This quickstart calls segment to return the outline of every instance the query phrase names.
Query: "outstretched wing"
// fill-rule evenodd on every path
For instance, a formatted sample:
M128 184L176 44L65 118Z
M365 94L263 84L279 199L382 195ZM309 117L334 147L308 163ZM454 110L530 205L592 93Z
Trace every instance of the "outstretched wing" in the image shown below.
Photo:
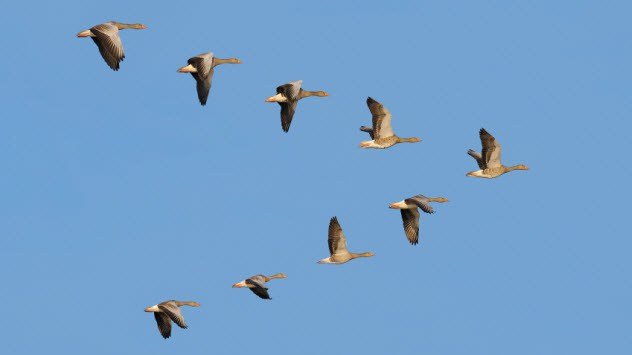
M157 323L158 328L162 336L166 339L170 337L171 333L171 323L170 319L168 315L162 312L153 312L154 316Z
M211 69L207 76L203 77L195 73L191 73L194 78L195 78L196 82L196 88L198 96L199 101L203 106L206 104L211 87L212 81L212 77L215 70Z
M366 103L372 115L373 131L374 139L377 139L392 136L394 135L391 125L391 114L382 104L368 96Z
M400 210L402 218L404 230L407 238L412 245L418 244L419 236L419 223L420 213L415 207L414 209L402 209Z
M202 106L206 104L211 87L214 71L212 66L213 60L213 55L210 53L204 53L188 59L188 63L196 69L196 72L190 73L196 81L196 88L199 100Z
M332 217L330 221L328 232L328 242L329 250L331 255L347 253L346 240L345 236L341 227L336 217Z
M361 126L360 129L360 130L364 132L369 133L371 139L374 139L374 132L373 128L365 126Z
M485 164L486 168L497 168L502 166L501 161L501 147L494 137L490 134L482 127L479 132L480 139L482 144L482 157Z
M430 202L428 198L423 195L417 195L412 197L405 200L406 204L414 204L418 206L423 211L430 214L434 213L434 211L432 207L429 202Z
M282 128L284 132L288 132L298 103L297 101L289 101L287 102L278 102L281 107L281 118Z
M119 36L119 31L117 27L108 23L93 26L90 30L96 37L91 37L92 39L98 47L100 53L108 66L115 71L119 70L121 61L125 58L123 46Z
M292 82L282 85L278 86L276 90L277 94L281 94L287 98L289 100L298 100L298 98L300 91L302 83L302 79L297 81Z
M158 308L162 311L175 323L180 327L184 329L188 327L180 311L180 308L172 302L165 302L158 305Z
M268 292L268 288L264 286L264 284L255 280L251 278L245 280L245 281L249 288L254 294L263 299L271 299Z
M476 160L477 163L480 169L485 169L485 163L480 153L477 152L471 149L469 149L467 153Z

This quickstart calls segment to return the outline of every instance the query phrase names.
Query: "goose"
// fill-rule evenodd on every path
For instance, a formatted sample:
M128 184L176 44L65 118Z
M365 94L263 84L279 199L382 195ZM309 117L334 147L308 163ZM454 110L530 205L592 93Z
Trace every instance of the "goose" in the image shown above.
M350 260L361 257L371 257L375 254L371 252L358 253L348 252L346 244L346 239L342 229L335 215L330 221L328 231L328 244L330 253L329 257L322 259L317 262L320 264L342 264L347 262Z
M91 37L92 39L98 47L100 53L108 66L115 71L119 71L120 63L125 57L123 45L119 36L119 30L128 29L139 29L137 30L147 29L147 26L143 24L128 24L112 21L94 26L87 30L78 33L76 37Z
M194 56L188 59L188 65L180 68L177 72L184 73L190 73L196 81L196 85L199 102L203 106L206 104L211 86L212 77L214 73L214 68L218 65L229 63L230 64L242 64L241 60L234 58L229 58L225 59L214 57L212 51Z
M301 89L302 80L298 80L277 87L276 91L277 94L266 99L265 102L277 102L281 107L281 118L282 128L284 132L288 132L299 100L310 96L325 97L330 95L324 91L309 91Z
M382 104L370 97L368 97L366 101L368 107L372 115L372 127L361 126L360 130L369 133L372 139L369 141L363 141L360 145L361 148L368 148L385 149L399 143L415 143L421 141L421 139L416 137L406 138L401 138L394 134L391 124L391 113Z
M255 275L236 283L231 286L234 288L249 288L254 294L263 299L271 299L268 292L268 288L265 287L265 283L273 279L287 278L286 274L280 273L269 276L266 276L261 274Z
M424 212L430 214L434 213L432 206L428 203L433 202L439 202L441 203L448 202L448 199L443 197L430 198L423 195L417 195L398 202L391 203L388 208L395 209L400 209L403 222L403 225L406 236L412 246L419 243L419 222L420 214L417 208L419 208Z
M481 128L479 134L482 145L482 154L470 149L467 153L476 160L480 170L473 171L466 174L466 176L484 178L495 178L508 172L515 170L530 170L527 166L520 164L508 167L503 165L501 162L501 147L494 137L483 128Z
M192 301L184 301L170 300L145 308L145 312L153 312L159 330L164 339L171 337L171 320L181 328L185 329L188 327L180 311L180 307L184 305L195 307L200 307L199 303Z

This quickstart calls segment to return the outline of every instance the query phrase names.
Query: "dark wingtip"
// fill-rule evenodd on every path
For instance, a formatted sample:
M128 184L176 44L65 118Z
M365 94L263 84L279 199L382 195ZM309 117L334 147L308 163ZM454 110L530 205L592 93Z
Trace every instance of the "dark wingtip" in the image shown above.
M372 103L377 102L377 101L370 97L367 97L367 101L366 99L367 104L371 104Z
M337 222L337 218L338 217L334 216L330 219L330 223L333 222Z
M480 128L479 133L480 134L488 134L488 133L485 128Z

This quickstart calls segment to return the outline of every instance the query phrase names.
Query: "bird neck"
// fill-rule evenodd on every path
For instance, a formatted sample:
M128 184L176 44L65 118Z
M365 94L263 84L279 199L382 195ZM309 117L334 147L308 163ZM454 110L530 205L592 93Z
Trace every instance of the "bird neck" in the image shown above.
M406 138L398 137L397 141L399 142L397 143L412 143L419 142L420 140L420 139L416 137L412 137Z
M507 172L517 170L527 170L527 168L523 165L520 164L512 166L508 167L505 167L505 171Z
M329 95L324 91L313 91L301 90L300 94L300 98L303 98L313 96L324 97Z
M239 64L242 62L237 58L227 58L225 59L213 57L213 66L229 63L227 64Z
M142 24L131 24L121 23L115 22L115 26L120 30L125 29L143 29L146 27Z
M193 307L199 307L199 303L192 301L177 301L175 302L178 307L185 305Z

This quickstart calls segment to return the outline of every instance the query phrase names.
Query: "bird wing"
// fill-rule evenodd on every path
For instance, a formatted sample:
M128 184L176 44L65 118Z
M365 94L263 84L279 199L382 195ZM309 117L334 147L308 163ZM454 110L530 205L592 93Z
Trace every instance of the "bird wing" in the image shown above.
M164 302L160 304L159 303L158 308L162 311L175 323L180 327L184 329L188 327L180 311L180 308L173 302Z
M434 211L432 207L429 203L429 199L426 197L422 195L417 195L412 197L405 200L406 204L415 204L425 212L430 214L434 213Z
M277 87L276 92L277 90L277 94L281 94L287 98L289 100L298 100L302 82L303 81L299 80L297 81L291 82Z
M157 323L158 328L162 336L166 339L170 337L171 333L171 323L170 319L168 315L162 312L153 312L155 318Z
M264 286L264 282L260 281L256 277L252 277L245 280L246 284L253 293L263 299L271 299L268 292L268 288Z
M477 163L480 169L485 169L485 163L480 153L477 152L471 149L469 149L467 153L476 160Z
M198 74L202 77L207 76L212 69L213 57L212 53L205 53L192 57L188 59L188 64L192 65L196 69Z
M346 239L342 229L336 217L332 217L330 221L328 232L328 242L329 250L331 255L339 254L343 254L348 252L346 244Z
M392 136L394 135L391 124L391 115L389 111L380 103L368 96L366 103L372 115L373 131L374 139L377 139Z
M199 101L203 106L206 104L211 87L212 83L212 78L214 71L212 68L209 73L205 76L201 76L196 73L190 73L195 78L196 82L196 88Z
M374 132L373 128L365 126L361 126L360 129L360 130L364 132L369 133L371 139L374 139Z
M288 132L295 112L297 105L298 101L293 100L286 102L278 102L281 107L281 118L282 128L284 132Z
M479 132L480 139L482 144L482 157L485 164L486 168L497 168L502 166L501 161L501 147L494 137L490 134L482 127Z
M123 46L119 36L119 31L117 27L111 24L105 23L92 27L90 30L96 37L91 37L99 49L100 53L108 66L115 71L119 70L121 61L125 58Z
M419 222L420 214L417 208L412 209L402 209L400 210L402 218L404 230L407 238L412 245L418 244L419 236Z
M196 81L196 88L199 101L203 106L206 104L211 87L212 79L214 72L212 64L213 62L213 57L212 53L204 53L188 59L188 64L192 65L196 70L192 75Z

